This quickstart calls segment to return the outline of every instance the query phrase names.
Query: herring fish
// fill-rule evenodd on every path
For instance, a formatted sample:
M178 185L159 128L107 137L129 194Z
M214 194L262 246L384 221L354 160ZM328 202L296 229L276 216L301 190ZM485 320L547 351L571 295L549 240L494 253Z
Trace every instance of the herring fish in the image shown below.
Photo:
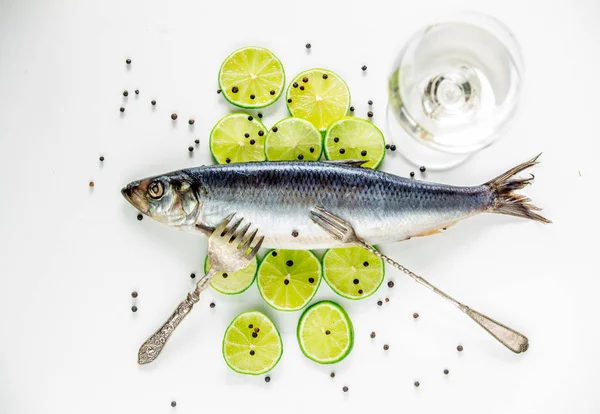
M479 186L463 187L407 179L380 171L360 167L361 161L327 162L286 161L282 162L256 162L207 166L180 170L132 182L122 189L123 196L142 213L160 222L176 228L208 233L233 211L255 225L264 237L263 247L293 249L313 249L339 247L338 243L310 219L310 213L317 205L351 223L358 235L371 245L394 242L437 233L459 221L481 213L493 213L510 215L547 223L551 222L537 213L540 209L531 204L530 198L514 192L531 183L534 177L522 178L515 175L536 164L538 156Z

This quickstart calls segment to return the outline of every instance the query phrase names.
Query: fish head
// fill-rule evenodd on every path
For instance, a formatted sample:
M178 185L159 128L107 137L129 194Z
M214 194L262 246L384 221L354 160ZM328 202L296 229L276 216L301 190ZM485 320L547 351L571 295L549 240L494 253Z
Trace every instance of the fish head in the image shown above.
M134 181L122 188L121 192L125 199L143 214L157 221L170 226L178 227L194 225L197 219L201 214L202 204L198 198L191 179L182 172L176 172Z

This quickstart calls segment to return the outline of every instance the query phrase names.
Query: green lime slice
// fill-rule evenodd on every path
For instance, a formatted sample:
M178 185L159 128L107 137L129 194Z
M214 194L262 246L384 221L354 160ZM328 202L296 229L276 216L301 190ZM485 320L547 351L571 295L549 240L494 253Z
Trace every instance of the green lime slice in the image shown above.
M258 375L268 372L277 364L283 353L283 347L280 334L273 322L263 313L256 311L243 312L235 317L226 330L224 336L222 344L222 351L224 359L228 366L235 371L242 374Z
M302 72L293 79L287 91L287 104L289 112L293 116L305 119L309 121L323 132L333 123L346 115L350 104L350 91L344 80L333 72L325 69L316 68Z
M290 117L282 120L275 124L268 133L265 142L265 151L267 160L271 161L304 160L315 161L320 158L322 150L322 136L312 123L300 118Z
M318 258L310 251L277 249L267 253L259 265L257 281L259 291L264 300L273 308L283 311L298 311L308 304L317 291L321 281L321 264Z
M304 311L299 321L297 331L297 337L301 350L305 356L314 361L321 364L330 364L338 362L342 360L349 354L352 349L354 340L354 334L352 322L347 314L341 306L331 301L322 301L312 305Z
M330 125L326 133L324 146L326 158L332 160L352 159L369 161L362 166L372 168L377 168L381 163L385 155L385 143L383 133L371 122L363 119L352 117L346 117Z
M328 285L338 294L348 299L356 300L365 298L373 294L379 287L384 279L385 271L384 262L374 254L361 247L347 247L343 248L336 248L327 250L323 257L323 261L324 277Z
M268 49L257 47L245 47L235 51L224 60L220 69L218 82L224 97L232 104L244 108L261 108L272 104L281 96L285 83L285 76L283 66L280 60Z
M233 113L221 118L213 128L210 134L210 150L213 157L219 164L240 162L259 161L265 161L264 146L266 131L265 126L251 115L240 113Z
M250 287L254 281L258 265L258 259L256 257L244 268L233 273L221 272L217 272L213 277L210 283L210 286L217 291L223 294L234 295L242 293ZM211 263L207 254L204 264L204 270L205 274L208 273L211 268Z

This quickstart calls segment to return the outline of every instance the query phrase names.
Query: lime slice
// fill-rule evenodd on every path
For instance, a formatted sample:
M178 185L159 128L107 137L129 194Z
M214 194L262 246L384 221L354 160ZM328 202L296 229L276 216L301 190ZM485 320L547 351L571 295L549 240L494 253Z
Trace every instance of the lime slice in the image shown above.
M300 118L289 117L280 121L273 126L267 135L265 143L265 151L267 160L272 161L301 160L307 160L314 161L320 158L322 150L322 136L312 123Z
M321 264L317 257L310 251L290 250L272 250L266 254L259 266L257 280L259 292L265 301L273 308L283 311L296 311L306 306L315 294L321 281Z
M256 257L244 268L233 273L221 272L217 272L213 277L210 283L210 286L217 291L223 294L234 295L242 293L250 287L254 281L258 265L258 261ZM204 271L206 275L211 268L211 263L207 254L204 264Z
M328 285L338 294L348 299L356 300L365 298L373 294L379 287L383 281L385 273L384 262L374 254L361 247L349 247L345 248L336 248L327 250L323 257L323 261L324 277Z
M338 362L345 358L349 354L353 347L354 337L353 325L347 314L341 306L331 301L323 301L314 304L304 311L299 321L297 331L297 336L300 348L306 357L318 363L325 364L330 364Z
M234 113L221 118L213 128L210 135L210 151L217 163L221 164L226 163L257 161L265 161L264 146L266 129L264 125L256 119L250 115L239 113Z
M341 77L329 70L316 68L308 70L301 73L294 78L287 91L287 104L290 115L308 120L320 130L324 132L330 125L347 114L350 103L350 94L348 86Z
M239 373L244 374L258 375L269 371L277 364L283 353L283 347L280 335L274 323L263 313L256 311L250 311L239 314L230 324L225 332L222 344L222 351L225 361L230 368Z
M235 51L224 60L219 72L219 85L225 98L232 104L244 108L261 108L272 104L279 98L283 90L285 82L285 77L282 62L268 49L257 47L245 47Z
M385 155L385 146L384 137L381 131L371 122L363 119L352 117L346 117L331 125L326 132L324 145L326 158L333 160L349 159L364 160L368 161L362 166L372 168L378 168Z

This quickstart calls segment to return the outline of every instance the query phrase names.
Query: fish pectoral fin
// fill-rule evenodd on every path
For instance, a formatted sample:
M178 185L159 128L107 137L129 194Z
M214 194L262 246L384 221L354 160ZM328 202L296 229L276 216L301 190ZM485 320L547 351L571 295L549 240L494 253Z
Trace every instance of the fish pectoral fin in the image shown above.
M211 236L215 229L214 227L208 226L201 223L197 224L196 225L196 229L208 236Z
M348 159L346 160L331 160L321 161L327 163L341 165L345 165L355 167L360 167L364 164L370 161L368 160L364 160Z

